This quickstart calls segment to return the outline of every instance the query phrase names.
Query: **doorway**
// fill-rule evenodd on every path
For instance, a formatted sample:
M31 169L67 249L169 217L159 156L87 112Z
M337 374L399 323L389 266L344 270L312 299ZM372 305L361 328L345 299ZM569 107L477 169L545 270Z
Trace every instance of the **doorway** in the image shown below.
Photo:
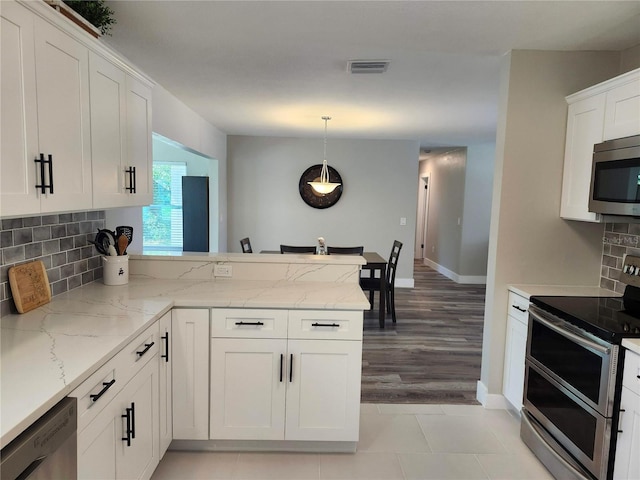
M427 257L427 235L428 225L429 203L429 194L430 186L429 182L430 178L429 175L424 175L420 177L416 227L415 249L414 256L415 260L422 260Z

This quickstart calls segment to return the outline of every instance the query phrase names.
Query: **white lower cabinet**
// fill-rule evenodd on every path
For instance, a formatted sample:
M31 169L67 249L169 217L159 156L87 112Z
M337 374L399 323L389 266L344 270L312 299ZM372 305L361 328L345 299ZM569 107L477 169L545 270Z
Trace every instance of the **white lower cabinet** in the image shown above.
M149 479L160 460L159 435L158 330L157 323L137 338L80 386L70 395L78 398L78 479Z
M220 440L298 440L321 441L357 441L359 433L359 416L362 342L362 312L257 310L215 309L212 312L210 438Z
M623 374L623 385L620 406L620 416L616 447L616 453L613 476L614 480L640 479L640 359L640 355L627 351Z
M509 292L509 296L506 339L505 344L504 372L503 377L503 393L512 406L520 411L522 407L524 386L526 345L528 329L528 307L529 301L524 297L513 292Z
M172 337L171 346L172 368L172 380L173 438L183 440L205 440L209 438L209 313L209 309L174 308L172 312Z
M164 315L159 321L160 331L160 342L159 349L160 353L159 364L159 412L160 458L166 452L173 438L172 409L172 357L171 352L172 330L172 323L171 312Z

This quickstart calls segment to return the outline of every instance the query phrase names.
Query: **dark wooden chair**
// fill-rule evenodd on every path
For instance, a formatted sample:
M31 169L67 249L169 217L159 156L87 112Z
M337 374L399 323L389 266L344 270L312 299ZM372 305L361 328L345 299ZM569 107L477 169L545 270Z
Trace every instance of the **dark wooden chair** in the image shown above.
M240 242L243 254L244 253L253 253L249 237L247 237L242 239L241 238Z
M316 254L316 246L298 246L284 245L280 244L280 250L281 254L292 254L290 253L299 254Z
M386 305L387 313L391 313L393 323L396 323L394 285L396 272L400 251L403 245L400 241L395 240L391 252L385 274ZM360 277L360 285L363 291L368 291L371 306L373 306L374 294L375 291L380 291L380 282L378 278Z
M352 255L363 255L364 250L364 246L350 247L337 247L327 246L327 254Z

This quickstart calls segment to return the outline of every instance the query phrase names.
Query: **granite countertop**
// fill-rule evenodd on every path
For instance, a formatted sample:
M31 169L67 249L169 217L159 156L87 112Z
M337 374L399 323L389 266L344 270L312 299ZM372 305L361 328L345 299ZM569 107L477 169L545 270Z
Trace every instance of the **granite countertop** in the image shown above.
M623 347L640 355L640 339L623 339L622 344Z
M99 281L55 297L50 303L28 313L5 316L1 320L0 447L4 447L22 431L79 385L137 335L174 306L214 307L276 308L364 310L370 308L367 299L357 283L265 281L219 280L213 281L191 280L164 280L131 276L129 284L120 286L105 286Z
M507 289L528 299L532 296L581 296L618 297L622 296L621 294L610 290L595 286L579 286L557 285L509 285Z

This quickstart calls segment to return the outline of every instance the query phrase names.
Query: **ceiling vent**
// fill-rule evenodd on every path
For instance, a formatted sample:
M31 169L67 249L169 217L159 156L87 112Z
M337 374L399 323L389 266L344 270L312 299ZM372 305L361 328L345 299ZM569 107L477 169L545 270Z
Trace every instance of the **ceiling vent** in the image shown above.
M348 69L351 74L376 73L384 73L387 69L390 62L382 60L377 61L363 60L348 61Z

